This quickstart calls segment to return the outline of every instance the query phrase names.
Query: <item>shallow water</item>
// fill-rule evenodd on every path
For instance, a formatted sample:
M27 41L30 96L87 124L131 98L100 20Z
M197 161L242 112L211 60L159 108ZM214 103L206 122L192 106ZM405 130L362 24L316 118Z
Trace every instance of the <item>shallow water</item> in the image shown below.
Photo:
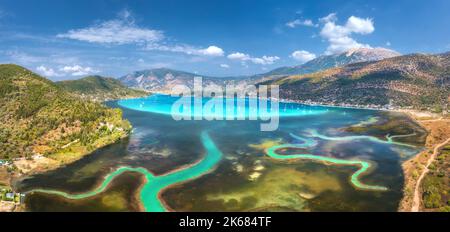
M157 206L164 210L197 211L247 211L252 210L281 211L395 211L400 200L403 181L401 162L419 151L422 147L390 142L382 136L370 137L344 132L341 128L372 120L375 116L383 121L390 115L379 111L306 106L291 103L280 106L280 113L285 109L290 113L281 116L278 130L270 132L260 132L260 121L175 121L166 113L169 106L175 99L157 95L148 98L106 103L111 106L122 108L125 116L133 125L134 129L130 138L97 151L93 154L63 168L23 180L16 186L22 191L41 189L64 192L73 195L91 193L102 184L106 176L123 167L145 168L151 175L148 180L169 173L169 178L161 178L162 182L155 181L139 189L140 201L150 212ZM26 199L29 211L66 211L83 210L90 211L110 209L97 196L109 196L107 203L125 201L127 210L137 210L136 203L114 191L114 180L98 194L78 200L68 200L55 194L34 193ZM329 160L358 160L369 164L368 170L360 175L359 180L366 185L386 187L387 191L373 191L359 188L353 182L353 174L359 170L358 165L339 165L308 159L278 159L267 154L267 148L286 145L276 153L287 157L298 154L309 154ZM312 146L285 146L304 143L300 138L310 139ZM94 200L97 204L83 204ZM158 193L162 201L156 201ZM203 136L207 133L209 140ZM385 131L392 136L392 132Z

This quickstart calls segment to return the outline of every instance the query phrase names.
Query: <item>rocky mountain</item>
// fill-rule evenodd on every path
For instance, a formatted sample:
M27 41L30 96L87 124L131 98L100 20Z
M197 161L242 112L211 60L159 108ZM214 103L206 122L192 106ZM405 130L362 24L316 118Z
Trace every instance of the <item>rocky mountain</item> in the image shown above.
M268 80L272 80L289 75L310 73L329 68L341 66L352 63L379 60L400 55L399 53L388 49L380 48L361 48L350 50L341 54L322 56L308 62L302 65L289 67L281 67L266 73L251 76L229 77L216 77L202 76L204 85L212 84L223 85L230 84L241 85L254 84ZM176 85L181 84L192 87L193 83L193 78L201 75L164 68L153 69L138 71L121 77L120 81L127 86L151 91L170 92L171 88Z
M141 97L149 94L144 91L129 88L121 83L118 79L111 78L99 76L89 76L76 80L72 80L56 82L56 84L66 90L74 93L81 96L81 97L96 101L103 101L113 99L125 98L134 97Z
M155 69L137 71L119 78L122 83L130 87L142 89L150 91L170 92L173 87L177 85L185 85L191 88L193 87L194 77L202 76L202 81L204 86L215 84L216 85L224 86L228 84L243 85L259 82L259 81L264 78L257 76L223 77L213 77L190 73L188 72L174 70L166 68L159 68Z
M158 69L153 69L137 71L127 75L120 78L119 79L122 83L130 87L138 88L147 90L152 91L163 91L170 90L174 86L180 84L184 84L191 83L196 75L191 73L180 71L164 68L156 68Z
M91 152L97 148L113 142L127 135L131 127L128 121L122 119L122 112L118 109L112 109L95 102L83 100L47 79L36 74L20 66L8 64L0 64L0 159L11 159L21 157L29 157L37 154L53 156L60 164L67 160Z
M343 66L349 64L361 62L371 61L375 61L393 57L401 55L398 52L391 50L383 48L357 48L355 49L351 49L345 52L339 54L329 55L324 55L310 61L304 64L295 66L287 67L281 67L268 72L269 73L262 74L263 76L284 75L294 75L311 73L330 68Z
M378 61L374 61L351 64L341 67L333 68L309 74L288 76L277 80L264 82L264 84L280 84L280 97L297 100L331 104L373 105L380 106L391 104L395 106L425 109L438 112L448 109L450 89L450 53L435 55L414 54L389 58Z

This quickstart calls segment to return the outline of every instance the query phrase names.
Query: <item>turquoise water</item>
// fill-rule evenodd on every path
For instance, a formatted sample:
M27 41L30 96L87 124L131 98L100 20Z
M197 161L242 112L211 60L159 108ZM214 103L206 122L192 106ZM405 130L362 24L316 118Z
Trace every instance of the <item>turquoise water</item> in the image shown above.
M202 133L201 138L206 151L205 157L198 162L189 167L174 171L168 174L156 176L149 172L147 169L143 168L121 167L106 176L103 182L94 190L79 194L72 194L61 191L42 189L35 189L31 192L38 192L50 194L59 195L69 199L81 199L91 197L104 191L114 178L125 172L137 172L142 174L145 176L146 182L141 190L140 197L145 210L152 212L162 212L166 211L158 196L161 190L173 184L178 183L192 179L209 172L218 163L222 156L222 154L215 145L209 136L206 131Z
M260 101L256 99L242 99L236 98L232 100L223 98L222 101L211 98L199 98L201 107L194 107L195 101L193 97L186 97L180 98L167 95L156 94L145 98L125 99L118 101L118 104L123 107L135 110L162 114L195 117L209 117L236 118L240 117L249 118L255 118L268 117L275 115L282 117L292 116L319 115L328 112L330 109L322 107L305 105L285 102L278 102L278 109L274 110L271 108L274 101L270 100L267 101L266 110L262 110L261 105L263 101ZM190 107L185 108L181 107L176 110L172 110L173 106L177 101ZM220 106L221 110L206 107L209 102Z
M162 95L155 95L147 98L122 100L108 103L112 107L121 107L125 116L133 125L134 129L129 139L99 150L83 159L65 167L21 181L18 187L24 191L33 191L37 193L27 203L29 210L38 209L52 211L52 205L57 205L70 211L70 204L83 204L84 200L99 194L109 194L108 190L115 178L125 172L137 172L145 176L146 182L138 191L139 199L145 211L187 210L206 211L233 210L224 203L214 203L210 200L210 195L232 191L243 191L249 186L255 186L274 170L295 168L306 172L315 173L317 169L323 170L339 179L340 190L328 191L317 193L318 197L308 202L310 210L320 209L331 210L389 211L394 210L401 196L402 180L401 161L409 158L420 150L420 146L400 141L420 133L406 128L407 133L384 132L377 136L348 133L340 129L376 117L386 121L387 114L376 111L309 106L292 103L280 103L280 125L276 131L262 133L259 129L260 120L252 121L208 121L204 120L174 121L170 115L170 106L178 98ZM262 151L253 148L249 145L263 143L267 140L278 141ZM260 179L250 180L249 175L254 173L255 164L265 167L257 172ZM265 202L258 202L256 194L252 204L259 208ZM285 208L298 208L291 205L293 201L287 205L279 205ZM41 198L39 194L46 194L45 201L39 202ZM299 196L292 188L292 198ZM252 206L245 203L247 211ZM334 200L340 204L328 204ZM72 199L69 204L64 199ZM168 191L176 186L175 191ZM250 106L246 111L251 112Z
M148 184L145 185L141 193L141 197L144 206L146 210L151 211L164 211L165 209L161 204L160 200L157 200L159 192L164 188L169 186L175 183L179 183L187 180L192 179L211 171L214 166L218 163L222 156L221 152L216 146L207 133L208 132L202 132L201 139L206 151L205 157L198 162L190 167L172 172L166 175L158 176L154 178L149 180Z
M198 162L188 167L173 171L167 174L156 176L144 168L121 167L106 176L103 182L94 190L79 194L72 194L61 191L41 189L34 189L33 192L39 192L49 194L59 195L69 199L82 199L94 196L104 191L113 180L116 177L125 172L137 172L145 176L146 181L140 193L140 198L146 211L155 212L163 212L167 210L161 202L159 198L160 192L165 188L188 180L193 179L212 171L223 155L217 147L206 131L202 131L201 140L206 152L205 156ZM368 171L371 166L369 162L358 160L351 160L339 159L309 154L292 154L288 155L278 154L277 150L293 148L309 148L317 145L316 140L301 137L291 133L290 135L296 139L303 142L299 144L289 144L277 145L270 147L266 150L267 155L275 159L283 160L296 159L304 159L316 161L322 161L338 165L346 165L359 166L359 169L351 175L351 183L358 188L366 190L384 191L388 190L385 186L369 185L362 183L359 179L360 175ZM326 140L342 140L361 139L360 137L350 138L340 138L326 137ZM325 137L315 132L314 137ZM397 143L397 145L404 146L410 146L407 144ZM369 136L365 136L364 139L373 139ZM385 141L379 140L374 140L382 143Z
M299 148L309 148L317 145L314 139L308 138L304 138L291 134L291 136L298 140L303 142L299 144L290 144L276 145L271 147L266 150L267 155L275 159L285 160L296 159L303 159L317 161L321 161L329 163L336 165L345 165L358 166L359 168L356 172L351 175L351 182L355 187L366 190L378 190L383 191L388 190L386 187L373 185L362 184L358 177L368 171L371 166L372 165L368 162L360 160L355 160L337 159L335 158L316 155L306 153L302 154L290 154L288 155L278 154L277 151L282 149ZM338 138L327 137L328 140L342 139L342 137ZM315 132L315 137L321 137L321 135ZM367 136L366 138L371 138L373 137ZM358 138L350 138L353 139L360 139Z

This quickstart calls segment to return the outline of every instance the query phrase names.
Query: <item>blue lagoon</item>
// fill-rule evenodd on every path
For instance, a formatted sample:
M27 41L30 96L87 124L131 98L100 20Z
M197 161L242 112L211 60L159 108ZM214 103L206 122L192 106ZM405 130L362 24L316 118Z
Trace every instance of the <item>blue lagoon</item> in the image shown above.
M98 211L113 210L111 205L124 211L139 209L146 211L361 211L395 211L402 195L403 180L401 163L421 150L425 132L407 117L401 114L369 110L314 106L283 102L279 102L279 128L273 131L260 131L261 120L187 120L175 121L171 114L172 105L180 98L166 95L154 95L144 98L130 99L108 102L109 106L122 108L124 116L131 122L134 128L128 139L96 151L91 155L65 167L46 173L33 176L18 183L20 189L30 192L26 202L30 210L49 211L60 209L63 204L65 209ZM138 187L127 188L119 177L130 174L139 181ZM260 113L259 109L248 105L248 99L236 99L233 103L245 102L245 117ZM390 127L380 126L393 121L403 122ZM238 111L230 112L220 112L226 117L228 113L238 117ZM129 202L119 206L107 202ZM205 98L202 103L203 108L209 99ZM196 116L192 109L189 116ZM96 207L92 207L92 202L97 202Z

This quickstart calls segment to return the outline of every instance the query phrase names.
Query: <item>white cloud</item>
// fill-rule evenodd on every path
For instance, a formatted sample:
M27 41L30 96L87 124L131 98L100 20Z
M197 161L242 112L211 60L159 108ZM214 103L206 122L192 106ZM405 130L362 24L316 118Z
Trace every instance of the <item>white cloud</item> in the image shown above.
M391 46L391 42L389 41L387 41L386 44L386 46Z
M313 27L317 25L313 23L312 20L308 19L307 19L303 21L303 25L306 26L308 26Z
M54 70L54 69L41 65L37 67L36 66L36 71L45 76L48 77L60 76L60 74L56 73Z
M302 20L297 19L286 23L286 26L292 28L294 28L301 25L311 27L316 27L319 25L314 24L312 20L308 19Z
M368 34L372 33L375 29L373 24L373 20L369 18L364 19L353 16L349 17L345 26L348 30L355 33L364 34Z
M189 55L210 56L215 57L224 55L224 50L219 47L213 45L206 48L198 48L188 45L163 45L155 43L156 44L150 44L148 45L143 49L148 50L153 50L162 51L175 52L184 53Z
M320 18L320 22L325 23L321 30L320 35L324 38L330 43L325 53L328 54L334 54L343 52L353 48L370 47L369 45L365 44L361 44L356 41L350 37L353 34L360 34L364 35L372 33L375 29L373 24L373 20L368 18L364 19L353 16L349 17L345 25L336 25L337 18L335 13L333 13L321 19Z
M293 28L294 28L302 23L299 21L301 20L297 19L293 21L291 21L286 23L286 26Z
M95 73L99 72L98 71L90 67L83 67L79 65L74 65L72 66L65 66L59 69L61 71L65 73L70 74L73 76L81 76L90 74Z
M325 23L330 22L335 22L337 19L337 14L335 13L330 13L330 14L324 17L319 19L319 22Z
M70 30L66 33L56 35L59 38L66 38L88 42L94 43L111 44L120 44L143 43L151 43L161 41L164 37L163 32L156 30L141 27L137 26L131 17L131 13L125 10L120 13L120 17L117 19L101 22L86 28L76 29Z
M90 67L85 67L78 65L71 66L67 66L68 63L73 63L78 62L81 58L68 56L64 54L52 54L36 56L18 51L6 51L5 53L10 59L12 63L16 63L27 66L32 66L37 65L35 69L36 71L44 76L51 77L57 77L69 75L77 76L81 75L85 75L93 73L97 73L98 71ZM50 66L56 67L61 67L56 69Z
M153 30L136 27L134 24L130 24L120 20L111 20L87 28L71 30L66 33L62 34L58 34L57 37L62 38L68 38L83 41L97 43L127 44L133 43L148 42L153 42L161 40L164 36L160 31Z
M260 58L251 58L251 61L256 64L261 64L263 65L272 64L276 61L280 59L278 56L264 56Z
M227 64L220 64L220 67L224 68L228 68L231 67Z
M231 60L236 60L244 62L249 61L255 64L267 65L272 64L276 61L280 59L278 56L265 56L265 55L261 57L251 57L250 55L238 52L237 52L230 54L226 57Z
M222 48L213 45L205 48L200 47L200 48L189 45L180 44L168 45L164 35L163 31L146 28L138 26L133 20L131 12L127 10L125 10L119 13L119 18L101 22L85 28L68 30L68 32L56 35L59 38L65 38L87 42L103 44L115 44L119 45L128 44L137 44L142 46L146 50L151 50L173 52L179 52L191 55L206 56L216 57L225 55Z
M229 54L227 57L228 59L235 60L249 60L250 58L250 56L249 55L238 52L234 52L236 53Z
M44 76L51 77L60 77L69 75L76 76L86 75L94 73L98 73L99 71L91 67L84 67L79 65L75 65L71 66L66 64L72 64L80 62L81 58L68 55L63 53L59 54L44 54L38 56L18 51L6 51L5 54L9 56L10 62L32 67L36 65L36 71Z
M224 51L219 47L215 46L209 46L208 48L204 49L202 49L198 50L199 53L207 56L222 56L224 55Z
M297 50L299 51L294 51L291 55L292 58L298 61L302 64L307 62L316 58L316 55L307 51L301 50Z
M247 54L242 53L238 52L237 52L230 54L226 57L229 59L234 60L238 60L245 61L250 60L250 56Z

